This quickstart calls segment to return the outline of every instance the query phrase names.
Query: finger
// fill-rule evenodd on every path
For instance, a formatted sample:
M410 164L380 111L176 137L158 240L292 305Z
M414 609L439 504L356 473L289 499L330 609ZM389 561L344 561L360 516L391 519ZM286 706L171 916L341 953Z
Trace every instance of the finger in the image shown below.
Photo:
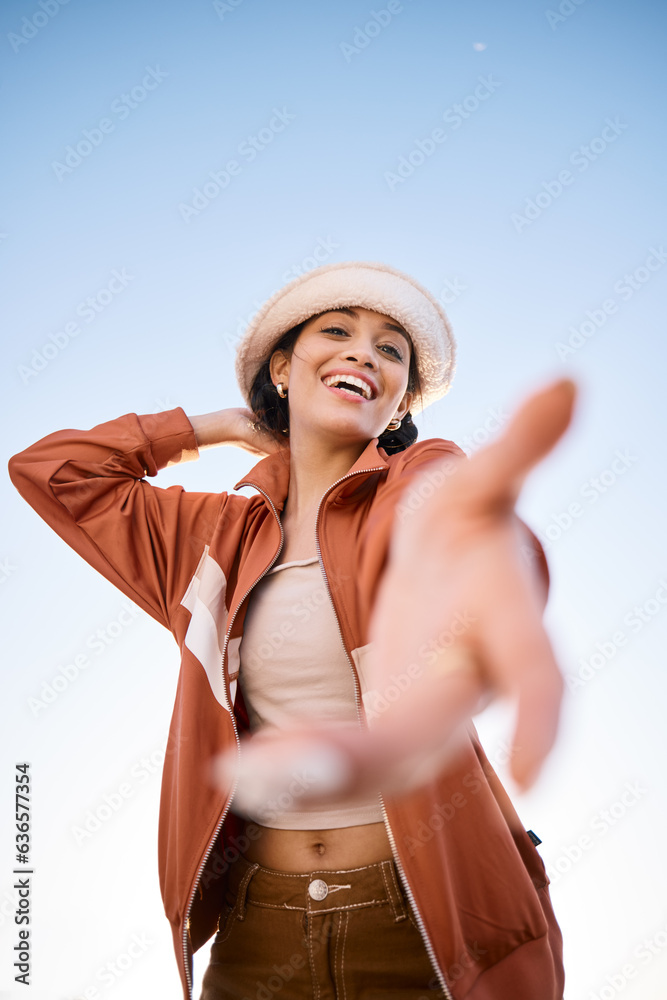
M461 470L471 483L479 484L483 494L511 495L516 496L527 473L552 450L571 422L577 390L574 382L569 379L561 379L528 398L515 414L505 432L490 445L478 451Z
M556 740L564 687L562 676L554 660L548 665L543 659L541 668L525 675L519 694L519 702L513 744L515 751L511 760L511 775L524 792L535 783L544 763Z
M542 623L540 609L530 585L518 568L515 573L507 572L502 587L495 587L496 602L486 615L485 626L480 638L480 654L483 659L484 671L501 692L517 699L517 711L511 759L511 773L521 787L527 789L534 781L556 738L564 684L548 636Z

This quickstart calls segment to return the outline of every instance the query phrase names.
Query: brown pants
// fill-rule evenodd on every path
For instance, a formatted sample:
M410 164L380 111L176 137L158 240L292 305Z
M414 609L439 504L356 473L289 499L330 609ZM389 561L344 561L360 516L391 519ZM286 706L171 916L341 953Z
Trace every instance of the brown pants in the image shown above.
M443 996L420 934L413 918L392 860L343 871L315 871L309 874L292 874L269 870L240 857L230 870L230 883L203 983L202 1000L306 1000L391 1000L434 1000Z

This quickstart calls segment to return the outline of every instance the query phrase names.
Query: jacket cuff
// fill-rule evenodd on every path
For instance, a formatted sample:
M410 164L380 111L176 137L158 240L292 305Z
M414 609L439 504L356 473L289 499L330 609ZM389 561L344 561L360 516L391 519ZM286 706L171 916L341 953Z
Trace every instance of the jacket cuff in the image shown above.
M147 470L147 475L155 475L159 469L197 459L200 456L194 429L181 406L173 409L153 414L137 415L138 422L149 444L152 464Z

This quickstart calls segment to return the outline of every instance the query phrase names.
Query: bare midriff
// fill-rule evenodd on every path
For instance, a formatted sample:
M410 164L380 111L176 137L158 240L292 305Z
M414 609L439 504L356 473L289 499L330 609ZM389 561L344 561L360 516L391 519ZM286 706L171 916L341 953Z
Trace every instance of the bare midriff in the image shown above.
M247 837L251 844L244 853L245 858L266 868L291 873L307 873L317 870L340 870L363 866L392 858L391 846L383 822L323 830L291 830L268 828L253 822L252 837Z

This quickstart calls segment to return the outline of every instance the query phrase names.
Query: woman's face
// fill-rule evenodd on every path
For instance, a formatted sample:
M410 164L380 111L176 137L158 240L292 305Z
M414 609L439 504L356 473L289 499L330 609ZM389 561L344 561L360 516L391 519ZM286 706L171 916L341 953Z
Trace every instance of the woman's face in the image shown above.
M357 306L328 311L306 322L289 357L279 350L271 357L271 373L274 384L281 382L288 387L290 436L296 431L300 423L309 428L321 427L349 441L368 441L381 435L393 417L402 417L410 407L412 393L407 390L412 345L405 330L391 317ZM362 385L344 382L345 375L361 381Z

